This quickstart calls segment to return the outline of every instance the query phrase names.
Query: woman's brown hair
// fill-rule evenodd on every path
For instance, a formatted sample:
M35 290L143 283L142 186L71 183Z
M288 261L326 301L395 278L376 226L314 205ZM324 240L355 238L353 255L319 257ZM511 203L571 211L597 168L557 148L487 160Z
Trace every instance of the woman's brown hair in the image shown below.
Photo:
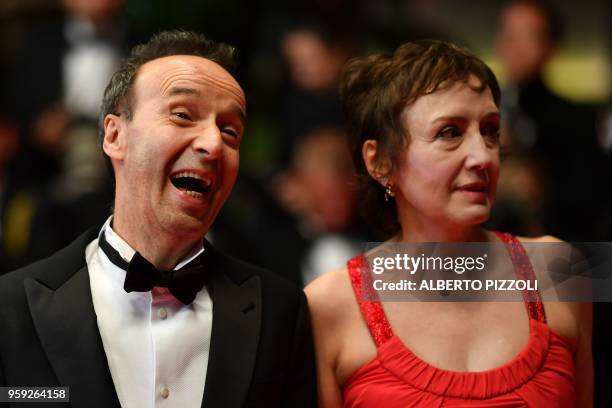
M377 140L377 153L376 162L379 167L387 159L393 167L397 165L399 154L407 146L408 136L401 119L403 110L418 98L458 81L467 82L472 75L480 81L479 92L490 89L495 102L499 107L500 91L497 80L488 66L467 49L449 42L434 40L421 40L404 44L391 54L380 53L351 60L345 67L341 79L340 90L349 140L349 146L357 174L359 195L362 205L363 214L368 222L387 236L395 234L399 228L394 200L384 201L384 187L369 174L362 156L362 145L367 140Z

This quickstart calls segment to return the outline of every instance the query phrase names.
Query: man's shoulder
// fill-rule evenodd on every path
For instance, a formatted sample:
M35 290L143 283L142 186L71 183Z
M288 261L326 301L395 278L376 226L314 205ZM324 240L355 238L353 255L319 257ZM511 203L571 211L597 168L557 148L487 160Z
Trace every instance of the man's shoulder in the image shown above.
M294 291L301 291L301 289L285 277L259 266L254 265L242 260L221 252L217 251L220 257L224 258L224 261L227 265L232 267L232 272L238 272L238 276L243 279L253 276L258 276L264 285L270 285L276 287L281 290Z
M262 289L262 294L264 298L270 297L279 301L290 297L296 298L303 295L303 290L292 282L284 277L271 271L226 254L214 248L214 251L218 257L222 269L235 283L239 284L256 276L260 280Z

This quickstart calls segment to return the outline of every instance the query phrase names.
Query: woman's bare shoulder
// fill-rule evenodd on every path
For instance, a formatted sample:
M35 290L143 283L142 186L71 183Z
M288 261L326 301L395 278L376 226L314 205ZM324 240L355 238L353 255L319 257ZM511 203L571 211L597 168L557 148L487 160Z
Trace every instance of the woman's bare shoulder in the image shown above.
M554 278L549 274L565 265L565 261L575 256L580 255L571 244L556 237L551 235L536 237L517 237L524 247L531 262L536 274L540 274L545 273L547 279ZM538 276L540 279L542 276Z
M571 296L563 295L564 290L551 274L557 269L562 268L556 273L561 273L567 277L570 273L561 267L565 265L571 265L559 261L563 260L577 262L582 255L569 243L551 235L536 237L517 237L520 242L530 245L529 252L535 267L537 278L550 281L552 286L556 287L553 297L548 300L545 292L543 296L549 325L554 332L570 339L577 340L586 333L590 333L590 329L592 314L590 303L565 300L576 298L578 291L571 292ZM557 262L558 267L553 267L554 262ZM551 243L561 245L546 245Z
M347 303L354 300L353 292L347 268L345 267L325 273L306 286L305 291L312 312L317 315L331 313L337 314L343 310Z

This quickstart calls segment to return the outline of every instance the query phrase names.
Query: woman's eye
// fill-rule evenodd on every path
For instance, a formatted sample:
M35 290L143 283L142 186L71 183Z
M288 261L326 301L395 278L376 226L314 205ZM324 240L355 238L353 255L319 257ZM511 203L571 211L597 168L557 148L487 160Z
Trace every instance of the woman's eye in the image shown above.
M494 140L499 140L500 136L500 130L499 126L495 125L491 124L493 125L488 125L483 128L481 132L484 137L490 138Z
M461 134L458 128L454 126L448 126L444 128L437 134L437 138L448 139L453 139L461 136Z

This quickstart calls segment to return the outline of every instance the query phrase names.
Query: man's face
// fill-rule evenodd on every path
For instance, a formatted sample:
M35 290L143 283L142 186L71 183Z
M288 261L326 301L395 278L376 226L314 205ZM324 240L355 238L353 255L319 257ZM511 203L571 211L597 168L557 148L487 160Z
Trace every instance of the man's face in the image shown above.
M122 225L132 228L141 228L146 225L148 231L184 238L200 237L208 230L233 187L237 174L239 162L239 147L244 130L245 110L245 96L240 86L231 75L216 63L201 57L177 55L156 59L145 64L138 70L133 87L132 100L132 120L127 120L124 113L119 117L107 116L105 123L106 134L104 148L114 164L116 180L115 219L121 218ZM115 128L116 138L111 137Z
M545 17L535 8L525 4L518 3L507 7L502 13L500 21L500 30L497 36L497 49L506 74L512 82L519 84L529 81L541 73L542 69L554 52L554 47L550 38L550 27Z

